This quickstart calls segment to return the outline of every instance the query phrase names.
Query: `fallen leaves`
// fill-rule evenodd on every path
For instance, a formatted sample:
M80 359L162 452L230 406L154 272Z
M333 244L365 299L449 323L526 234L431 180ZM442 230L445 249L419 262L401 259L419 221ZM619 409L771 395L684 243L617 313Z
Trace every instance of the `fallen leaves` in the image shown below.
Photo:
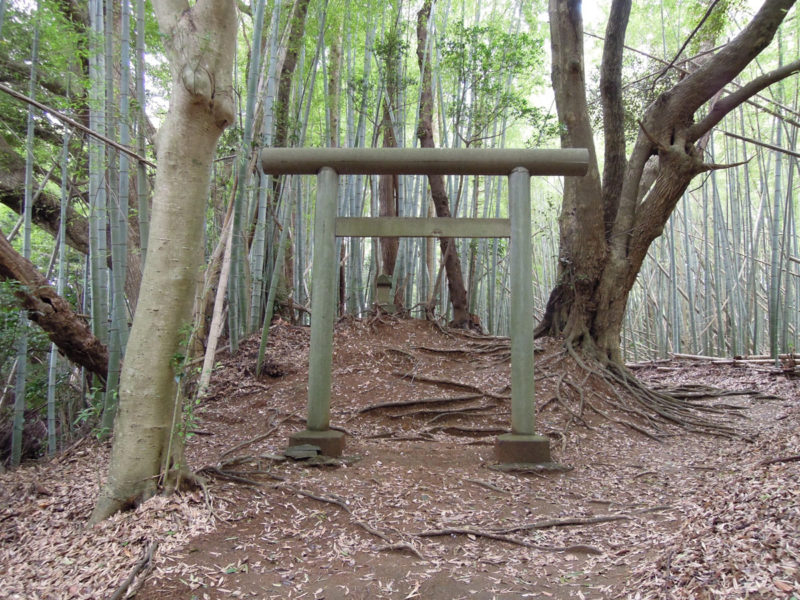
M287 435L303 425L308 330L283 324L272 329L269 353L284 366L285 377L249 382L258 342L244 341L240 355L226 358L211 383L212 396L197 410L205 435L191 439L186 455L197 466L212 465L253 485L216 480L209 485L213 514L200 494L152 499L136 510L87 530L84 526L106 467L106 447L87 441L56 459L0 475L0 597L14 599L107 598L133 574L132 590L150 565L154 571L139 595L142 599L255 597L281 599L318 597L442 598L449 597L501 598L542 597L719 599L800 597L800 477L796 457L800 447L800 412L792 402L744 398L757 443L709 438L674 429L659 443L585 410L580 423L580 396L565 381L586 381L554 344L545 347L536 365L540 430L564 444L556 459L575 468L568 472L491 471L492 451L484 430L508 426L508 366L495 361L506 351L503 341L445 336L423 322L399 322L372 330L359 323L344 322L337 326L332 418L341 425L349 416L346 454L363 456L361 461L320 470L274 459L284 451ZM662 364L636 370L656 383L675 387L694 382L734 389L759 389L791 399L793 382L775 382L771 375L729 365L677 366L666 372ZM411 349L416 379L392 375L410 364L403 348ZM598 393L588 381L584 392L599 405ZM431 386L450 390L440 404ZM149 562L144 561L155 541L161 543ZM548 403L560 386L561 401Z

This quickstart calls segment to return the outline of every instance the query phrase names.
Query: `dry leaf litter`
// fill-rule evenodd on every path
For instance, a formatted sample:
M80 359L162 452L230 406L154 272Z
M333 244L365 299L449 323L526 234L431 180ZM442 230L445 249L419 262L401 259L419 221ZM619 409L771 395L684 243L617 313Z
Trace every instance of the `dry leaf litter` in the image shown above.
M756 438L754 443L692 434L662 423L663 440L657 443L620 423L633 418L602 403L609 391L592 381L550 341L537 352L538 429L550 437L555 461L573 468L565 472L501 472L493 469L493 439L509 422L507 340L442 332L426 322L341 322L336 328L331 422L348 433L345 460L335 466L279 459L290 433L303 427L309 331L279 321L271 330L266 377L254 378L257 341L249 340L236 357L225 357L212 382L212 397L198 409L197 433L186 451L194 469L208 468L210 506L199 493L150 500L139 508L88 530L84 525L106 468L106 447L88 442L58 459L0 475L0 596L12 598L107 598L131 573L154 540L160 542L139 598L600 598L800 598L798 487L798 461L762 463L800 453L798 401L794 381L762 368L671 361L638 368L637 374L653 385L711 384L732 389L757 389L783 398L766 400L753 395L708 401L750 407L737 423ZM580 408L578 389L617 423Z

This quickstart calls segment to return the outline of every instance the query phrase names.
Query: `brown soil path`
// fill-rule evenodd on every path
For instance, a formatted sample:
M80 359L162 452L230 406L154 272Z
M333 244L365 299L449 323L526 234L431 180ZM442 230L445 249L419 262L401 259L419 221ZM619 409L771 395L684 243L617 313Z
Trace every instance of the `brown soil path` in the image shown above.
M636 370L651 385L701 383L736 389L758 389L783 397L779 401L739 395L708 402L749 407L741 427L756 437L753 443L694 434L663 426L663 441L654 440L581 407L580 385L591 404L619 421L634 418L601 403L605 389L596 386L551 342L537 354L537 398L540 430L551 438L555 460L573 469L558 473L494 471L493 439L509 422L507 341L446 333L418 320L337 324L332 423L347 431L346 461L338 465L311 465L306 461L277 460L290 433L303 427L308 330L281 323L273 326L269 352L269 377L254 380L256 342L250 341L236 358L221 358L222 366L212 381L212 398L199 407L188 455L194 468L209 466L257 485L210 476L210 512L199 493L171 500L158 498L94 531L106 544L99 547L85 533L80 542L108 565L105 578L83 565L84 582L62 565L38 571L61 591L23 595L32 586L18 580L38 565L0 567L0 589L20 590L19 598L108 597L97 589L114 590L154 539L161 541L139 599L283 598L499 599L504 598L800 598L800 461L762 462L800 453L800 413L794 382L763 367L670 362ZM15 538L0 539L0 561L28 542L26 513L13 505L0 518L18 528ZM64 490L45 497L23 486L26 502L60 502L60 494L80 495L66 484ZM70 522L78 521L89 511L93 486L82 494ZM38 467L37 482L56 481L58 464ZM67 537L67 525L52 524L48 530ZM84 465L97 448L89 448L74 464ZM391 401L402 406L366 409ZM114 546L114 535L129 542Z

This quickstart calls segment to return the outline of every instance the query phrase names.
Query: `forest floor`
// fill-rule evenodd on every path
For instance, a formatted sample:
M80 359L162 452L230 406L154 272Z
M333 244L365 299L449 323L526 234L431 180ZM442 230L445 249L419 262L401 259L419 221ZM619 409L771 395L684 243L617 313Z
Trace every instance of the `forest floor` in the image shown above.
M301 598L482 599L551 598L800 598L800 401L796 381L766 364L724 364L674 360L635 365L635 374L652 387L676 386L703 396L706 385L749 393L699 400L726 409L726 416L749 440L693 433L620 410L622 405L597 377L588 377L552 339L536 347L538 430L550 438L554 460L571 469L551 472L497 470L493 454L494 438L510 426L508 340L442 330L425 322L385 319L341 322L336 326L331 423L348 433L343 461L284 459L288 435L304 427L309 330L279 321L271 329L266 377L254 378L257 340L247 340L236 357L221 355L209 398L196 408L187 454L191 466L208 476L207 491L151 499L137 509L90 528L84 526L107 468L108 446L87 439L52 460L33 463L0 475L0 598L108 598L122 588L142 599ZM659 429L659 440L639 432Z

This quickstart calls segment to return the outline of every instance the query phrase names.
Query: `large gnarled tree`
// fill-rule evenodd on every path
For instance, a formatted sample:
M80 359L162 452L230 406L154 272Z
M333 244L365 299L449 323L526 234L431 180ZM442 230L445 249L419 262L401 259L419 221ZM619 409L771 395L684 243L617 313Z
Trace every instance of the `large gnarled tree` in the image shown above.
M562 125L562 145L566 147L588 147L590 151L589 175L565 180L560 226L559 276L536 335L563 335L571 348L576 348L607 365L621 365L620 340L627 299L651 243L657 238L693 177L721 166L705 163L700 141L729 112L766 87L799 71L799 60L760 76L732 92L724 90L768 45L795 2L791 0L766 0L749 25L705 62L651 102L640 119L640 129L629 157L627 156L624 133L621 75L624 39L632 0L613 0L611 8L602 60L600 85L604 128L604 170L600 173L586 97L583 58L581 0L550 0L549 7L553 63L552 76L559 119Z
M191 323L192 305L203 265L203 227L212 161L219 136L233 120L232 72L237 24L235 0L199 0L191 5L187 0L154 0L153 6L164 40L173 80L169 111L157 137L157 170L147 258L138 306L130 336L120 386L120 398L108 479L90 520L94 523L155 494L161 485L174 486L182 470L182 447L174 425L181 408L177 404L175 359L181 352L182 329Z

